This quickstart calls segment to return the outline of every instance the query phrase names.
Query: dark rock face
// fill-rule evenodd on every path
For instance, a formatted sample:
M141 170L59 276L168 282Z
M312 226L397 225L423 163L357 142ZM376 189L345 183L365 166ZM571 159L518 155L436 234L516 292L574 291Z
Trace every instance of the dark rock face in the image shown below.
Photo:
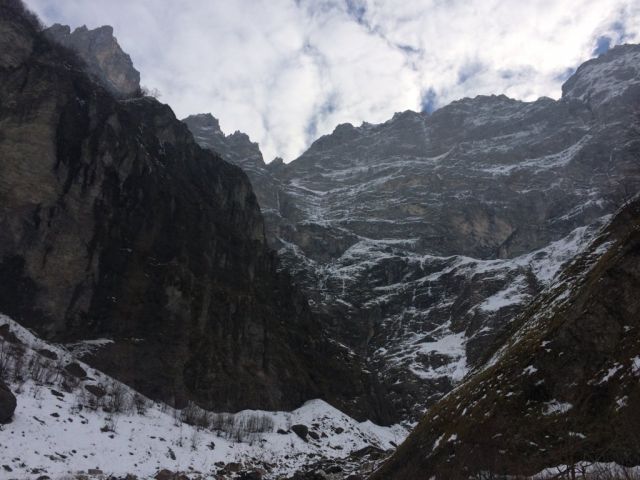
M277 177L277 168L278 162L266 165L261 152L257 143L251 141L245 133L237 132L226 136L222 131L218 120L210 114L199 114L190 116L182 120L193 134L196 141L202 147L213 151L221 155L223 159L242 168L249 177L257 197L265 223L267 239L272 247L279 248L280 242L276 239L279 235L278 228L281 222L281 210L294 212L296 209L294 200L288 196L282 183Z
M307 441L307 437L309 433L309 430L307 426L299 424L291 426L291 430L299 437L306 442Z
M87 373L86 372L78 363L74 362L65 366L65 371L70 375L77 378L82 379L87 377Z
M531 475L545 468L560 465L572 465L581 460L611 462L631 466L640 463L640 437L637 427L640 421L640 258L640 199L625 206L590 247L564 270L557 283L538 297L514 323L512 329L488 356L490 360L447 397L433 406L415 431L385 466L372 478L385 479L469 478L480 472Z
M312 309L321 315L334 336L367 360L391 386L389 397L402 414L417 419L425 407L451 388L473 367L518 312L553 279L555 273L587 244L607 216L640 187L640 124L637 113L640 95L640 46L618 46L598 59L587 62L566 82L562 100L544 98L528 103L498 96L458 100L431 115L406 111L379 125L339 125L332 134L319 139L299 158L288 164L244 161L242 155L256 159L256 145L248 156L247 146L231 148L230 138L205 121L206 116L192 116L186 120L198 143L226 155L247 170L264 212L269 243L279 250L281 260L310 298Z
M169 107L149 98L120 101L87 77L84 67L72 54L49 41L20 16L0 5L0 52L14 52L0 63L0 223L0 310L50 340L70 342L106 337L114 340L84 359L147 395L180 406L192 399L204 407L222 410L295 408L308 399L321 397L357 417L381 419L385 409L375 402L375 387L348 350L329 340L307 306L306 299L294 288L286 275L276 271L276 259L266 244L262 218L246 174L196 145L187 127L176 119Z
M5 383L0 380L0 424L10 423L12 419L17 405L16 398L10 390Z
M122 50L113 34L113 29L110 25L90 30L85 26L75 29L72 33L69 26L55 24L44 31L47 37L63 46L76 52L86 64L90 73L97 79L113 94L122 97L129 97L137 95L140 91L140 74L134 67L130 57Z
M97 385L93 385L89 384L84 386L85 389L96 397L98 398L102 398L106 395L106 391L101 387Z

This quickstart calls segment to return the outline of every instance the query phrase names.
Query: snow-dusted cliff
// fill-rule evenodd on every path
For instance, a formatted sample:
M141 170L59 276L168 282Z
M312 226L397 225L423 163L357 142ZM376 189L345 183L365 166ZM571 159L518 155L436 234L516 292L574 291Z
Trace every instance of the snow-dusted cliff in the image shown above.
M383 124L339 125L332 134L319 138L301 157L288 164L260 165L253 161L247 171L262 203L270 243L279 250L282 261L304 288L314 309L322 314L336 337L368 360L373 370L381 371L398 411L406 418L416 418L425 406L451 388L479 359L516 313L551 280L562 264L577 255L610 213L640 186L638 102L640 98L639 45L618 46L599 58L586 63L566 82L561 100L542 98L529 104L500 96L484 96L456 101L432 114L404 111ZM186 120L201 145L224 152L238 135L210 137L200 115ZM243 166L243 159L228 155L226 159Z

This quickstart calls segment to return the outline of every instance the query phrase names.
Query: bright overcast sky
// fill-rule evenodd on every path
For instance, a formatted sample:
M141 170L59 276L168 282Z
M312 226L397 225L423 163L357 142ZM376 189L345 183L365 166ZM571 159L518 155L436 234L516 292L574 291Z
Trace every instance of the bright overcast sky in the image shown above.
M141 72L143 85L160 90L162 101L171 105L180 119L188 114L209 112L219 118L224 132L243 131L259 142L267 162L277 155L290 162L320 135L331 132L338 123L384 122L399 110L431 110L463 96L500 93L523 100L533 100L541 96L559 97L561 84L579 64L616 43L640 43L640 0L92 0L26 0L46 24L61 23L92 28L110 23L120 43Z

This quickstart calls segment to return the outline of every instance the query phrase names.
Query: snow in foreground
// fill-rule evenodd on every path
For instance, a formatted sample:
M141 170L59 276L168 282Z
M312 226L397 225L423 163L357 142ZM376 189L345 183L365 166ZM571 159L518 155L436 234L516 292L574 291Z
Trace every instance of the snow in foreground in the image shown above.
M381 427L369 422L358 422L321 400L311 400L293 412L244 411L236 414L213 414L213 424L207 428L198 428L184 422L185 413L146 399L122 384L78 362L87 372L88 377L69 388L69 379L55 383L61 377L54 375L33 375L35 363L46 364L47 360L36 350L47 349L58 357L53 363L59 366L76 360L68 350L47 344L5 316L0 315L0 325L9 324L11 330L24 345L23 371L28 372L21 380L5 374L18 403L13 422L0 428L0 477L27 478L43 474L55 479L71 474L96 469L107 475L124 475L131 472L142 478L152 477L160 469L202 473L204 478L210 478L226 464L237 462L247 469L260 468L266 472L264 479L292 473L302 466L321 459L343 458L355 451L371 446L385 450L393 448L403 440L407 433L402 427ZM305 441L290 429L295 425L305 425L311 432ZM98 386L108 393L98 401L85 387ZM9 349L9 344L0 337L0 348Z

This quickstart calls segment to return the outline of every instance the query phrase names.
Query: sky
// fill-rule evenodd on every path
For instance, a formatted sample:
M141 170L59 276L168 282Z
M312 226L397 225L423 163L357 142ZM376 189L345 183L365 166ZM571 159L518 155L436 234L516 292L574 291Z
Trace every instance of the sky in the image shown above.
M25 0L46 24L61 23L74 27L112 25L120 45L131 56L145 86L160 90L160 100L171 105L179 119L194 113L211 113L218 118L224 132L244 131L259 144L267 162L278 155L288 162L298 157L317 137L331 132L339 123L380 123L407 109L430 112L458 98L483 94L502 94L529 102L543 96L560 98L562 84L581 63L620 43L640 43L640 0L631 0Z

